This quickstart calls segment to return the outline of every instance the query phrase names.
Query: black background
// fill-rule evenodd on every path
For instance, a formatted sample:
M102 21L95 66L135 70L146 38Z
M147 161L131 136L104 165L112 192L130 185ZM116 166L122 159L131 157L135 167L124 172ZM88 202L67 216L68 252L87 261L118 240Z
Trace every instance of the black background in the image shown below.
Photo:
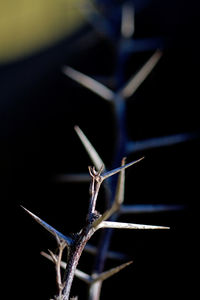
M115 65L115 52L112 43L101 36L97 36L97 42L80 50L71 46L78 36L91 29L88 25L76 35L34 56L6 65L0 66L0 83L1 109L0 114L1 136L0 170L1 174L2 248L2 263L6 262L4 275L6 292L9 298L32 299L48 299L56 293L54 267L39 254L41 250L54 249L56 245L52 237L38 225L20 208L21 204L62 232L68 234L78 231L84 223L88 202L88 184L58 184L55 179L57 174L72 172L87 172L87 168L91 163L73 129L76 124L80 126L97 149L109 168L112 161L114 138L114 130L110 105L64 76L59 69L64 64L68 64L92 76L99 75L103 76L112 75ZM126 184L126 203L167 203L186 204L186 210L179 212L123 217L123 221L171 226L170 231L152 232L114 232L111 249L126 252L134 262L131 266L106 282L102 291L102 299L107 299L109 294L114 299L144 299L149 296L159 299L185 296L194 298L198 268L198 229L199 175L199 139L182 144L147 151L128 156L128 162L145 154L145 160L139 165L128 170ZM148 6L136 16L137 27L136 37L160 35L167 37L169 42L160 63L132 98L127 102L127 128L130 138L136 140L184 132L199 131L199 47L199 8L198 1L150 1ZM132 55L126 67L127 78L143 64L152 52L143 52ZM72 293L82 299L86 298L86 287L76 279L74 283ZM84 253L79 265L81 269L90 272L94 258ZM113 267L120 262L108 261L106 268ZM103 200L103 192L99 200Z

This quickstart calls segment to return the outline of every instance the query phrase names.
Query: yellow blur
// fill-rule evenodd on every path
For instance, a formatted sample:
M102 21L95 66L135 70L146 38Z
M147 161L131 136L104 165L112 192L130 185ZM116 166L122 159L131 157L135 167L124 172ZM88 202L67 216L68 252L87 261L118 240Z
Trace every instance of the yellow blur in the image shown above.
M63 37L67 35L80 26L84 19L81 8L85 3L86 0L0 0L0 63L5 63L29 55L38 50L49 46Z

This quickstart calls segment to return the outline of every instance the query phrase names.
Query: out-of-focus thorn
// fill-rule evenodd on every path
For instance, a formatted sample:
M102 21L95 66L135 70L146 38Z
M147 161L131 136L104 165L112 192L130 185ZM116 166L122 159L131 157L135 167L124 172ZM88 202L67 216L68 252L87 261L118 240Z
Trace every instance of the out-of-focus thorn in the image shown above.
M152 138L144 140L136 141L127 143L126 148L127 153L130 154L132 153L141 151L155 148L164 147L170 146L189 141L194 140L200 137L200 133L196 132L192 132L190 133L184 133L176 134L168 136Z
M93 275L92 277L93 279L92 283L99 281L103 281L107 279L120 271L129 265L133 263L133 261L129 261L131 262L128 262L116 267L102 273L97 275Z
M148 225L141 224L125 223L119 222L103 221L96 227L96 230L102 228L108 228L125 229L149 229L147 230L152 229L169 229L169 227L162 226Z
M98 170L99 170L103 167L101 166L105 166L103 160L102 160L97 152L86 136L81 129L77 126L74 127L74 128L81 141L87 152L93 163L97 169ZM105 169L106 168L102 169L105 170Z
M115 251L111 251L111 250L107 252L107 258L109 259L120 260L124 260L128 259L128 256L126 254L119 252ZM96 255L97 251L97 248L94 246L88 243L87 243L84 249L84 251L93 255Z
M87 273L80 271L82 270L76 269L75 274L75 276L88 284L91 284L92 279L91 281L91 275L90 277Z
M53 235L56 239L57 240L58 238L66 242L67 246L70 246L72 243L72 239L64 235L55 229L40 218L38 217L34 214L22 206L21 206L34 220L42 226Z
M156 66L162 55L162 53L160 50L156 50L156 51L150 58L135 75L126 83L124 87L121 88L118 92L118 93L121 97L126 99L127 98L133 95L134 93L148 76L151 72L155 66Z
M91 276L90 276L84 272L80 271L81 270L76 269L75 274L75 276L88 284L90 284L92 281ZM54 262L52 256L43 251L41 253L42 257L43 256L49 260L53 262ZM60 266L64 269L66 269L67 265L65 262L61 261Z
M94 93L98 95L105 100L110 101L112 101L115 95L114 92L107 87L102 84L94 79L68 66L63 66L62 69L63 73L69 77L70 78L92 91Z
M120 213L123 214L139 214L156 213L165 212L180 211L185 209L185 205L171 204L137 204L133 205L122 205L120 208Z
M103 281L107 279L120 271L132 263L132 261L131 261L111 269L100 274L91 276L84 272L78 269L76 269L75 274L75 276L89 285L94 283L95 282L99 281ZM52 256L47 253L43 251L42 250L40 254L52 262L55 263ZM62 261L61 260L60 266L64 269L66 269L67 265L68 264Z
M124 169L125 169L139 162L145 158L143 157L139 159L125 165L120 167L107 172L101 175L102 179L104 180L111 176L112 176L121 171Z
M131 36L133 36L135 29L135 15L134 8L132 2L126 1L122 6L122 13L121 30L121 35L125 38L131 38Z
M56 175L55 179L57 183L58 182L62 183L69 182L75 182L73 183L81 182L79 183L84 182L90 182L91 178L89 174L87 173L79 173L75 174L71 173L72 174L62 174Z

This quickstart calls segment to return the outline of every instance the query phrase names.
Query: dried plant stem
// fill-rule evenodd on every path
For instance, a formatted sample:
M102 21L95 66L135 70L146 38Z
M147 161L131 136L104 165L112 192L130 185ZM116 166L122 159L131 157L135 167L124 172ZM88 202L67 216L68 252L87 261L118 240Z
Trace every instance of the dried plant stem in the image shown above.
M101 175L101 173L105 167L103 165L100 170L96 171L94 167L93 168L89 168L89 172L92 178L92 180L90 188L90 192L91 196L86 225L78 235L74 241L74 244L72 245L69 257L68 264L66 271L64 275L64 281L63 296L62 300L68 300L69 298L71 287L75 273L77 265L83 250L87 242L91 237L94 233L96 229L93 225L93 221L97 218L98 218L98 215L95 210L96 206L96 201L103 178Z
M56 281L58 289L58 299L62 299L62 293L63 287L61 275L61 263L63 251L66 246L66 245L65 241L61 240L58 237L57 239L58 245L59 247L59 251L58 256L54 256L56 255L51 251L49 249L49 252L55 264L56 274Z
M64 281L62 295L62 300L67 300L69 299L71 287L75 273L80 257L87 241L90 239L94 232L94 230L90 225L88 229L87 226L80 234L80 236L78 236L77 240L74 241L74 245L72 247L71 252L69 256L67 267L64 276Z
M124 157L125 149L127 142L126 119L126 103L122 97L117 94L114 99L112 103L113 113L115 120L115 124L117 136L115 142L115 150L113 162L113 166L119 165L121 158ZM94 264L93 274L100 274L103 272L106 259L112 237L113 229L109 228L108 230L107 228L102 231ZM110 181L110 189L112 192L110 196L108 205L112 208L105 213L106 217L113 221L117 220L119 214L118 210L120 206L123 201L121 199L119 202L115 201L116 199L115 191L117 191L117 185L116 180L112 177ZM97 282L96 282L89 287L89 300L99 300L101 291L102 283L101 279ZM124 191L122 191L124 187L124 181L121 185L120 191L124 197ZM123 167L120 173L125 176ZM122 161L122 168L125 163L125 158Z

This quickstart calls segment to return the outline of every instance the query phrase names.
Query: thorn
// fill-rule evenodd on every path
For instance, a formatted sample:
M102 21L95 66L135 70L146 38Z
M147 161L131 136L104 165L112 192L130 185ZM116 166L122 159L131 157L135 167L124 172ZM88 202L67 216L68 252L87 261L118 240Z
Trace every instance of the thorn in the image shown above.
M70 246L72 244L72 240L68 237L64 235L58 231L41 219L27 209L25 207L21 206L34 220L42 226L53 235L56 239L58 238L64 241L67 245L68 246Z
M92 78L72 68L68 66L64 66L62 69L63 73L69 77L83 86L87 88L99 96L103 99L109 101L109 102L113 100L114 96L114 95L113 91L99 82Z
M135 92L140 86L152 71L155 66L156 66L162 55L162 53L160 50L156 50L155 52L150 58L135 75L128 81L122 89L120 89L118 93L121 97L126 99L127 98L133 95Z
M100 170L104 164L101 158L93 146L83 132L78 126L75 126L74 128L81 141L87 152L93 163L97 169L98 170ZM105 170L105 166L103 169Z
M158 204L137 204L133 205L122 205L120 208L120 213L123 214L138 214L155 213L165 212L176 211L180 211L185 209L185 205L178 205Z
M127 143L126 150L128 154L146 150L151 149L162 147L170 146L185 142L199 138L199 136L200 136L198 132L193 132L189 133L182 133L168 136L152 138L145 140L136 141Z
M124 169L125 169L139 162L145 158L143 157L137 160L132 162L120 167L105 173L100 176L103 178L103 180L111 176L112 176L117 173Z
M146 229L150 230L157 229L170 229L170 227L161 226L149 225L139 224L127 223L115 222L107 221L103 221L96 227L96 231L97 230L101 228L108 228L125 229Z
M135 16L133 4L129 2L125 2L122 7L122 16L121 29L121 33L124 38L132 38L130 37L134 34L135 26Z
M89 175L87 174L89 173L82 173L76 174L70 173L72 174L68 173L70 174L60 174L55 177L56 182L65 183L65 182L82 183L90 182L90 178L91 179Z
M107 279L120 271L129 265L133 263L133 261L130 261L128 262L116 267L102 273L98 275L92 275L93 279L92 283L99 281L103 281Z
M86 273L81 271L82 270L76 269L75 274L76 277L88 284L91 284L91 276Z

